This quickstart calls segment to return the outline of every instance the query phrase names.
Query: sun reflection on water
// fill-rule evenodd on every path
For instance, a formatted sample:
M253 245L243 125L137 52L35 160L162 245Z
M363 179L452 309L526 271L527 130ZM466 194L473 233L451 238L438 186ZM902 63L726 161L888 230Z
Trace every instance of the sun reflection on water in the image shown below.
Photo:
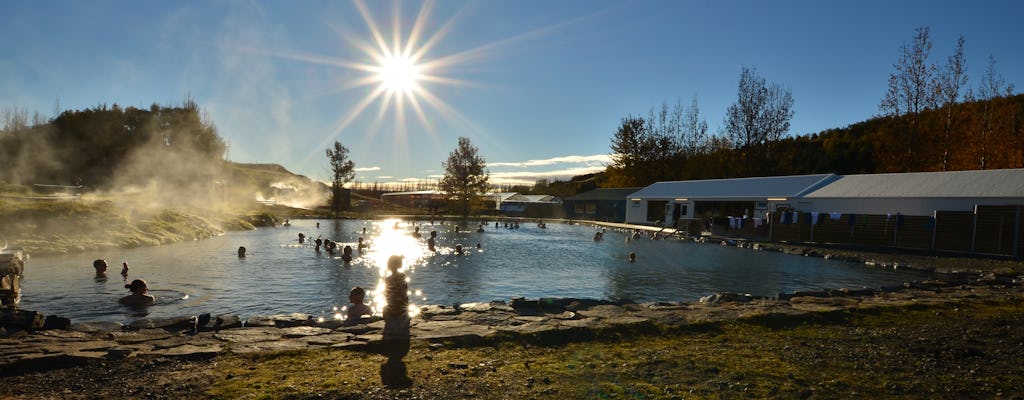
M413 302L426 300L422 296L422 290L413 290L411 277L415 272L417 267L426 266L427 258L431 253L427 248L426 243L414 235L416 222L407 222L400 219L388 219L374 222L373 231L377 235L367 238L368 246L364 251L363 256L368 260L367 264L368 268L376 268L379 276L376 286L369 294L371 300L370 306L375 315L381 315L386 304L385 291L385 279L390 273L387 268L387 260L394 255L403 256L403 264L399 271L406 274L406 282L411 286L408 294L410 298L409 315L414 316L419 313L419 307Z

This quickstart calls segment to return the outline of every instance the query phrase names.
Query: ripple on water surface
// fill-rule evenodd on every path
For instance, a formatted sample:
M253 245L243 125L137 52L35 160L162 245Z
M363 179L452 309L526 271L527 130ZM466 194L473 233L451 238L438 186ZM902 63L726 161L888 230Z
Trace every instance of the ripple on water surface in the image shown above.
M348 290L363 285L378 302L370 305L379 310L383 262L392 254L404 255L412 304L444 304L507 300L512 297L567 297L637 301L691 301L714 292L735 292L766 296L798 290L846 287L879 287L927 277L926 273L868 268L858 264L674 240L638 240L626 242L623 234L609 229L602 241L593 241L595 227L549 223L546 230L537 228L535 223L522 223L517 231L487 224L483 233L476 232L477 222L462 225L457 233L452 225L390 221L320 220L321 228L316 229L316 220L293 220L291 226L230 233L214 238L155 247L98 251L58 257L32 257L26 265L21 308L71 318L76 322L109 320L125 322L139 317L141 312L120 306L116 300L128 293L119 275L96 281L91 264L99 257L114 265L127 261L131 267L128 279L144 278L159 302L144 311L150 317L168 317L206 313L250 316L300 312L329 318L347 303ZM316 237L327 238L357 248L358 238L363 236L369 248L355 251L353 262L346 264L336 255L313 251ZM436 253L427 250L426 238L432 229L438 232ZM245 258L236 257L239 245L249 249ZM300 245L297 238L300 232L310 239ZM456 244L465 248L463 256L455 255ZM412 236L415 226L420 226L421 238ZM635 264L626 257L631 252L638 254Z

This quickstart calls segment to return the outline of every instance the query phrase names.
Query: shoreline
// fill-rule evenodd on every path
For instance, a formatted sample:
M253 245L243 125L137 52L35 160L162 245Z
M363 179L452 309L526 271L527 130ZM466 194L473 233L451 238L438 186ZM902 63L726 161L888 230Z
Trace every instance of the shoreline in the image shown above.
M558 348L573 345L601 348L608 340L629 342L648 349L644 342L668 335L691 341L709 333L713 336L736 325L794 327L859 325L848 318L913 312L939 316L975 307L1024 307L1024 281L1021 277L992 279L982 274L951 280L921 281L887 289L799 292L773 298L720 293L695 302L669 302L626 304L580 299L521 299L510 302L470 303L458 307L424 306L410 325L407 362L434 365L442 370L475 369L458 361L472 354L535 346ZM40 390L31 383L42 377L65 380L67 384L93 388L95 382L100 393L116 393L117 388L95 381L81 381L79 368L125 369L127 374L152 374L140 365L184 366L188 369L215 370L220 362L240 361L252 371L265 361L281 360L287 368L301 368L302 359L323 357L360 359L387 355L393 345L383 335L385 322L379 318L364 324L346 325L333 321L322 323L303 313L251 318L244 324L228 316L212 317L202 324L190 318L140 321L132 326L113 330L82 324L66 329L20 332L0 337L0 374L6 382L18 382L1 390L0 394L35 397L26 390ZM386 391L386 398L407 398L400 388L391 388L382 375L380 384L369 381L370 386ZM194 394L204 393L209 387L184 385L181 389ZM216 379L219 385L231 385L231 373ZM460 352L456 361L443 361L446 354ZM477 398L480 392L473 391L458 397ZM1024 320L1001 323L1024 327ZM264 373L278 377L277 366ZM434 387L422 377L416 381ZM136 397L125 393L114 397ZM770 393L762 398L778 397ZM1005 346L1017 347L1016 341ZM584 373L570 369L571 374Z
M0 395L18 398L80 398L61 388L74 387L105 398L169 398L200 397L233 398L249 392L277 398L298 390L296 398L321 397L315 393L335 393L336 398L478 398L492 387L504 387L510 380L523 382L507 389L511 397L566 398L558 393L574 393L567 398L594 397L572 389L586 386L588 372L563 364L549 377L525 364L525 370L512 363L494 363L492 359L522 359L554 364L571 356L557 352L560 347L601 354L592 370L612 377L629 372L642 382L651 382L650 369L629 355L618 356L621 346L657 358L679 350L674 343L701 342L703 336L727 335L729 342L771 336L774 328L764 333L750 334L746 330L767 327L800 327L825 335L841 326L853 335L839 343L860 354L877 354L886 366L892 356L861 343L864 333L858 316L901 315L914 312L931 333L910 330L889 340L895 343L934 337L938 343L949 342L946 324L931 322L934 316L950 315L957 324L969 324L971 314L958 309L997 313L994 326L1024 331L1024 320L1003 323L999 309L1024 310L1024 276L1004 260L975 264L953 257L885 258L862 252L850 254L812 247L741 242L731 242L750 251L776 251L862 263L873 262L877 268L907 268L924 265L939 273L934 279L881 288L834 289L788 293L770 298L719 292L691 302L621 303L600 300L543 298L464 304L458 307L423 306L411 325L409 350L401 365L408 366L410 384L395 386L384 378L384 355L391 350L383 335L385 322L380 317L365 324L347 326L337 321L320 322L308 314L285 314L251 317L244 321L232 315L143 319L127 324L114 323L50 324L58 329L29 331L5 329L0 338L0 375L5 383ZM700 382L734 381L750 363L745 352L723 357L728 341L714 339L700 346L717 349L713 361L725 358L730 366L700 373L713 378L688 378L689 393L711 398L723 393L752 398L808 397L798 374L772 378L765 383L751 375L734 389ZM303 365L322 365L331 371L339 360L356 372L333 371L349 384L327 387L303 380L319 374ZM995 354L1018 354L1016 341L1003 342L1001 329L985 336L989 347L977 351L992 354L1000 364L1011 363L1014 358ZM796 342L783 332L765 351L774 354L791 354L812 336ZM875 378L865 378L858 391L884 396L907 395L904 384L869 390ZM642 390L653 398L679 398L678 378L667 378L662 388ZM826 398L850 397L830 383L807 384ZM831 369L827 365L813 369L835 377L848 374L855 365ZM612 383L622 397L636 392L636 384ZM164 383L156 393L132 382L138 380ZM666 376L676 377L703 370L689 366ZM168 381L163 376L187 376L187 384ZM1006 379L1002 390L1012 392L1016 384ZM977 369L970 359L956 361L957 369L963 363ZM822 358L817 349L805 363ZM296 380L305 383L281 386L277 383ZM483 354L492 357L467 363ZM915 369L914 377L930 374ZM892 328L876 328L879 335ZM955 384L950 393L962 393ZM943 376L928 380L949 381ZM845 358L842 352L829 357ZM51 382L42 389L38 382Z

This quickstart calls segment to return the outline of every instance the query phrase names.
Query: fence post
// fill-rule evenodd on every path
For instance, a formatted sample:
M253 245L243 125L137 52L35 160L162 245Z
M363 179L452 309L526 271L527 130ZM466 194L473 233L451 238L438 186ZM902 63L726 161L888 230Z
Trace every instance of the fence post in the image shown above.
M975 205L973 214L972 233L970 253L975 255L976 237L977 233L978 211L978 205Z
M1015 209L1014 232L1013 250L1014 258L1018 258L1021 256L1020 251L1019 245L1020 241L1021 221L1021 206L1017 206Z
M938 223L938 211L933 209L933 219L932 224L933 226L931 242L931 251L935 252L936 248L937 227Z
M898 211L895 215L895 218L893 222L893 236L892 247L895 249L897 246L897 238L899 227L900 214Z
M808 218L811 225L810 231L809 238L810 243L814 243L814 235L815 225L815 220L813 217L813 212L809 214L808 213ZM819 217L820 219L820 214Z

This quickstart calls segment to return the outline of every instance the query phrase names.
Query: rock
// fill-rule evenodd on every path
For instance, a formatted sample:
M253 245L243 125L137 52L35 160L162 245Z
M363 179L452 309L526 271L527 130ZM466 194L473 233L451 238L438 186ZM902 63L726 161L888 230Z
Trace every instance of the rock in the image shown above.
M729 302L736 303L748 303L754 300L753 296L749 294L727 293L717 293L712 295L702 297L699 301L702 304L714 305L716 304Z
M220 315L214 318L210 318L205 324L199 324L200 331L218 331L224 329L242 328L242 323L240 319L237 315ZM203 315L209 315L208 313Z
M282 338L281 330L273 327L256 327L250 328L223 330L214 334L214 338L224 341L234 343L251 343L258 342L277 341Z
M153 341L169 339L173 335L164 329L143 329L135 331L113 332L109 332L108 336L116 342L123 345L143 343Z
M123 324L116 322L102 321L104 322L90 322L73 324L68 328L73 331L88 333L103 333L115 331L123 331Z
M326 334L332 332L331 329L307 326L296 326L298 327L281 328L283 338L296 338Z
M455 307L448 307L437 305L429 305L420 307L420 317L426 320L429 320L438 316L454 316L459 314L459 308Z
M132 349L128 348L109 348L107 352L106 358L112 360L118 360L126 358L132 353Z
M68 329L71 325L71 319L51 315L46 317L42 328L43 330L64 329Z
M4 325L11 326L26 330L32 331L41 329L44 324L44 317L41 313L34 311L27 311L15 309L9 309L0 314L0 326Z
M196 328L196 322L195 317L187 316L153 319L147 318L133 321L123 327L124 330L159 329L163 329L167 331L194 331Z
M300 326L313 326L317 322L308 314L296 313L286 314L266 316L255 316L245 321L244 326L248 327L263 326L273 326L281 328Z

